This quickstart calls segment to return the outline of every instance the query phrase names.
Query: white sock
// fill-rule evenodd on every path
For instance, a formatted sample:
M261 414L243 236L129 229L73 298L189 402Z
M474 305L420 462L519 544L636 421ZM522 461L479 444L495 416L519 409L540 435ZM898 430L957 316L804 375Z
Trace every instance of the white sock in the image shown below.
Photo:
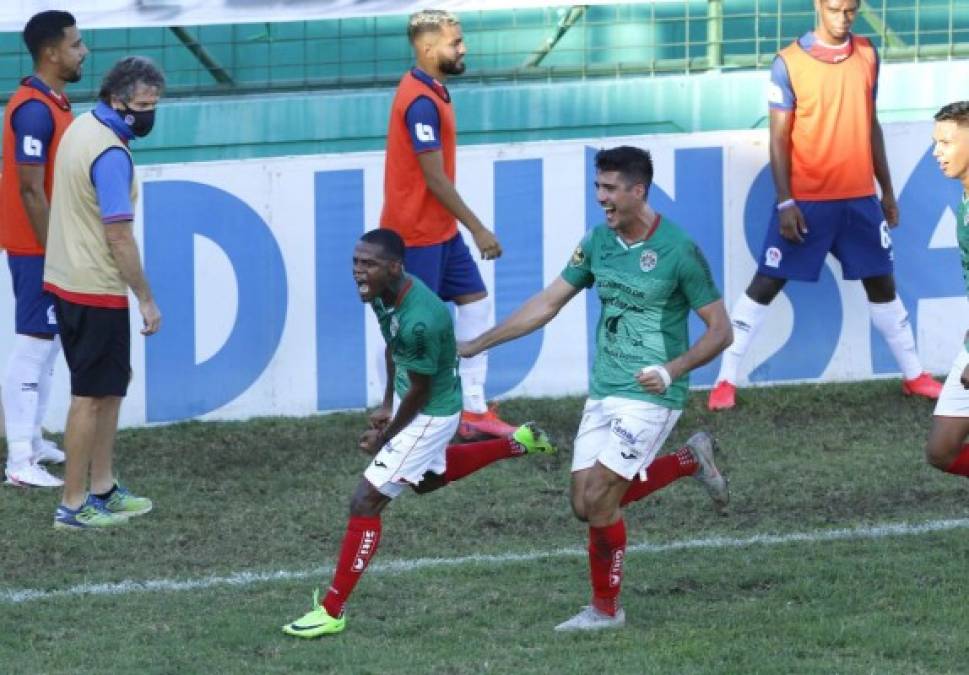
M30 462L33 456L32 442L20 440L21 441L8 441L7 445L8 451L6 465L6 469L8 473L22 468Z
M731 313L731 321L733 328L733 343L722 354L720 371L716 382L725 381L736 384L739 368L753 339L763 322L767 312L769 305L763 305L752 300L746 293L742 293L735 303Z
M30 441L33 435L39 396L39 380L50 349L50 341L17 334L15 338L14 345L9 357L2 387L2 399L4 410L7 441Z
M38 380L38 399L34 424L33 439L38 442L42 437L42 428L47 409L52 386L54 366L61 349L60 337L56 335L53 340L49 342L49 351Z
M913 331L906 310L899 297L896 296L892 301L885 303L868 303L872 323L884 338L896 360L905 380L917 378L923 371L916 347Z
M487 404L484 392L487 370L487 351L470 358L461 358L459 366L459 372L462 379L463 409L470 412L481 413L487 412ZM487 297L483 299L456 307L455 336L458 341L465 341L475 338L489 328L491 323L491 299Z

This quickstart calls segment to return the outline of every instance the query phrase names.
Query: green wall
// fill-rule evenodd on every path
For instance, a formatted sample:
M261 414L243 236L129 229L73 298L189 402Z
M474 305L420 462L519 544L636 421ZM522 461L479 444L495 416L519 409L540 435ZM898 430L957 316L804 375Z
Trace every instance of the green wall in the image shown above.
M755 128L766 125L765 85L768 72L757 70L743 72L546 82L523 82L485 86L454 81L452 87L459 125L460 144L489 143L623 135ZM393 92L388 89L267 94L238 97L202 97L163 100L154 133L134 146L138 163L166 163L383 149L388 113ZM927 119L944 103L968 96L965 87L969 79L969 59L944 62L883 64L878 103L882 122Z

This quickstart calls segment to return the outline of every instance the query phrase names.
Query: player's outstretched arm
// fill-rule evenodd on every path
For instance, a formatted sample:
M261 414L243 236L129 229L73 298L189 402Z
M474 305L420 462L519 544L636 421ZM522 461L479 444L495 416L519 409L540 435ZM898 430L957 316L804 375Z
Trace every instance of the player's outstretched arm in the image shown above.
M722 299L703 306L695 311L706 325L707 329L697 342L692 345L688 350L664 366L673 380L690 371L711 361L728 347L733 342L733 335L731 323Z
M571 285L560 276L539 293L533 296L501 323L490 329L471 341L459 343L458 350L461 357L471 357L492 347L528 334L545 325L582 289Z
M442 151L430 151L417 154L417 158L429 190L447 210L463 224L473 236L476 245L483 259L490 260L501 256L502 250L498 240L491 231L486 228L466 204L445 172Z

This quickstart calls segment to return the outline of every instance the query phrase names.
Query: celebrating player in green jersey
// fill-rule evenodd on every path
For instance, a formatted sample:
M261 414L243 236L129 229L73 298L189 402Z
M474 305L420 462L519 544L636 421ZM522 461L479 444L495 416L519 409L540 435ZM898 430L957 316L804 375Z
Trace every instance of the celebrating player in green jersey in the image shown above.
M353 275L361 300L370 304L378 320L386 345L387 385L382 406L370 416L371 426L360 438L360 449L373 457L351 500L349 521L331 584L321 602L317 590L311 612L282 628L287 635L309 638L338 633L345 629L344 605L377 549L381 537L381 511L408 486L420 494L431 492L501 459L536 453L551 454L555 452L546 435L531 423L524 424L507 437L448 447L448 443L458 428L462 406L453 323L445 303L418 279L403 271L404 242L397 233L386 228L365 233L353 253ZM400 403L394 411L395 394Z
M590 231L576 249L560 277L498 325L470 342L458 344L461 356L470 356L545 326L581 290L595 286L603 307L596 333L596 356L590 379L589 395L574 445L571 497L574 514L589 525L589 557L593 596L591 605L555 630L590 630L623 626L625 619L619 600L626 536L621 507L640 499L682 477L693 476L702 482L720 511L728 504L727 484L713 462L714 439L704 431L694 435L683 448L661 457L656 456L680 415L688 392L688 372L718 356L732 341L731 324L702 252L678 226L656 213L645 201L654 175L650 153L638 148L624 146L598 152L596 156L596 195L605 212L606 223ZM687 321L690 310L695 311L707 326L706 333L690 348Z
M960 351L948 375L934 412L933 423L926 450L928 463L943 471L969 477L969 444L965 443L969 435L969 350L969 333L966 333L966 347ZM934 117L934 154L944 175L959 180L964 189L956 225L964 279L969 294L969 101L961 101L944 106Z

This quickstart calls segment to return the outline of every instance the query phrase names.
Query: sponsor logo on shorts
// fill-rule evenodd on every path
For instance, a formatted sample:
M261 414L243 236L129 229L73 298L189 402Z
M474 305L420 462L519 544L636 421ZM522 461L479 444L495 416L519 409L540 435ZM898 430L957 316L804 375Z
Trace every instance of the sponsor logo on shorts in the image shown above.
M352 570L359 573L363 571L374 551L377 539L377 534L376 530L365 530L359 547L352 565Z
M655 269L658 262L658 255L653 249L647 249L642 254L639 261L639 265L642 271L647 273Z
M637 434L636 434L622 426L622 422L621 418L613 420L611 427L612 432L621 439L624 443L632 445L636 443L637 439Z
M765 260L764 262L765 266L773 268L778 268L782 259L782 252L776 247L769 247L765 253Z
M382 468L387 468L387 465L383 462L378 460L374 460L373 465Z
M56 317L56 313L54 308L55 307L51 306L47 308L47 323L50 325L57 325Z
M620 454L623 459L628 460L639 459L639 454L635 450L631 448L627 448L627 450L620 451Z

